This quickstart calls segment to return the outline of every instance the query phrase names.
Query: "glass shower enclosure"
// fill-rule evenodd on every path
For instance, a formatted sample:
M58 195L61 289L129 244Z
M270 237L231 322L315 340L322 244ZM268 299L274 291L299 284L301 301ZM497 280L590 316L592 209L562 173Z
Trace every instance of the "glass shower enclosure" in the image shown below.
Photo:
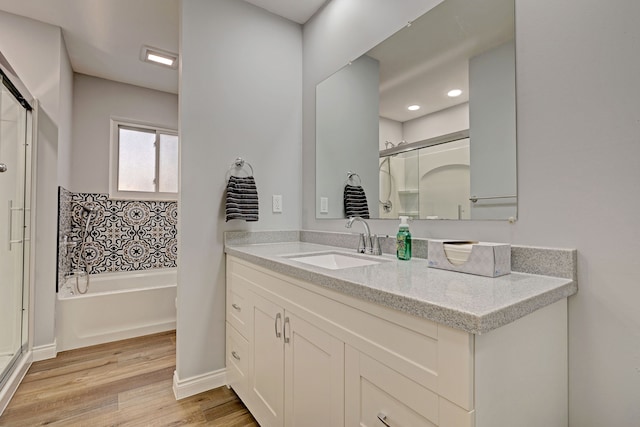
M29 265L30 243L31 134L31 106L11 80L12 74L5 71L6 61L0 53L0 101L0 391L8 380L14 368L28 349Z

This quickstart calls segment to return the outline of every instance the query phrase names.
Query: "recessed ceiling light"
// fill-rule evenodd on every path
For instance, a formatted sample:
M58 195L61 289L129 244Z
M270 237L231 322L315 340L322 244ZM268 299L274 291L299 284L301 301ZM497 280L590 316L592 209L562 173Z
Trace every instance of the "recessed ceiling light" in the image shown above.
M418 105L411 105L407 107L408 110L413 111L419 110L421 107Z
M462 94L462 90L458 89L452 89L446 94L450 97L457 97L461 95Z
M175 59L170 58L162 56L148 52L147 55L147 60L169 66L173 65Z
M143 45L140 58L143 61L153 63L159 65L165 66L171 68L177 68L177 63L178 55L170 52L155 48Z

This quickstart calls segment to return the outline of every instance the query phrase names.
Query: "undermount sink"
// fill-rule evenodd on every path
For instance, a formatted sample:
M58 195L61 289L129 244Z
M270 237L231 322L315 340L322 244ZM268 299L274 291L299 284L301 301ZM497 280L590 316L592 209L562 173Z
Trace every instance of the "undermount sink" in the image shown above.
M355 255L351 255L335 252L327 253L290 256L286 257L290 260L328 269L335 270L379 264L383 260L379 261Z

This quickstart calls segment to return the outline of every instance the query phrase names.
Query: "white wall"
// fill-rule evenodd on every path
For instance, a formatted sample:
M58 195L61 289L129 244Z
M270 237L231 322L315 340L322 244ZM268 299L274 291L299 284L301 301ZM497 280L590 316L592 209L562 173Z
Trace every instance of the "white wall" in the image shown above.
M640 131L640 60L638 53L640 2L620 0L605 2L594 0L573 0L553 3L518 2L516 6L518 142L518 168L519 220L516 226L515 241L530 244L578 248L579 293L569 303L570 424L577 427L637 425L640 417L640 289L637 270L640 240L638 184L640 180L638 135Z
M471 195L479 197L503 197L517 194L516 150L516 114L515 75L514 71L515 57L514 41L510 41L471 58L469 62L469 89L472 94L469 103L470 139L471 163L470 167L471 179ZM488 219L516 217L516 204L517 198L513 197L481 200L471 204L471 219Z
M512 226L505 221L416 221L411 225L413 235L420 237L465 238L509 242L516 244L577 248L579 291L569 302L569 393L570 425L577 427L636 426L640 416L640 290L637 271L640 240L638 184L640 180L638 136L640 132L640 61L638 54L640 2L624 0L568 0L561 2L516 1L517 112L519 220ZM429 2L402 2L334 0L304 28L304 188L303 227L307 229L344 230L343 220L318 221L314 217L314 89L317 82L420 14ZM397 222L379 220L370 222L375 233L394 233ZM350 13L337 16L339 9L347 7Z
M402 123L391 119L380 117L379 120L379 151L389 148L384 143L388 141L396 145L403 140L402 127Z
M57 273L57 201L58 197L57 178L57 156L60 144L59 135L59 128L44 108L39 108L37 112L37 141L36 166L37 170L35 183L36 189L36 218L34 232L31 237L35 242L35 259L30 260L35 263L34 286L35 315L34 346L50 346L55 343L55 306Z
M100 193L109 193L109 170L110 120L112 116L178 130L178 99L177 95L80 74L74 74L73 129L73 143L71 185L68 189L75 192Z
M469 103L464 103L452 107L429 114L407 121L403 123L403 137L408 143L416 142L435 137L451 133L469 129Z
M0 49L32 95L39 100L41 108L38 136L37 162L38 172L36 200L35 259L35 324L34 346L44 346L53 344L55 339L54 310L55 304L57 230L57 187L59 178L64 184L68 177L67 173L58 169L68 164L71 130L71 68L64 45L60 28L0 11Z
M73 72L66 48L64 40L60 35L59 51L60 59L60 92L58 114L58 127L59 139L57 161L57 179L58 185L68 188L71 186L71 173L72 169L71 162L73 136L72 131L73 92L74 88L73 81Z
M223 249L223 231L228 230L300 229L301 183L301 133L302 43L300 26L244 2L233 0L192 0L181 3L181 87L180 104L181 182L179 228L177 347L177 376L180 381L213 372L225 367L225 273ZM253 167L259 195L260 219L256 224L235 220L225 224L223 202L228 168L238 155L245 158ZM271 198L273 194L283 195L283 213L271 214Z

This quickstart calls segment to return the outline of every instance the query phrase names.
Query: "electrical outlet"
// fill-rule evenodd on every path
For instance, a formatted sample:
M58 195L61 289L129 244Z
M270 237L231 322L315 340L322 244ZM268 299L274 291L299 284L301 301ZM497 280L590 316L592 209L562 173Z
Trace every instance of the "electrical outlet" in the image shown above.
M328 213L329 209L328 204L328 197L321 197L320 200L320 213Z
M272 198L272 209L273 213L281 213L283 212L282 205L283 202L282 195L273 195Z

